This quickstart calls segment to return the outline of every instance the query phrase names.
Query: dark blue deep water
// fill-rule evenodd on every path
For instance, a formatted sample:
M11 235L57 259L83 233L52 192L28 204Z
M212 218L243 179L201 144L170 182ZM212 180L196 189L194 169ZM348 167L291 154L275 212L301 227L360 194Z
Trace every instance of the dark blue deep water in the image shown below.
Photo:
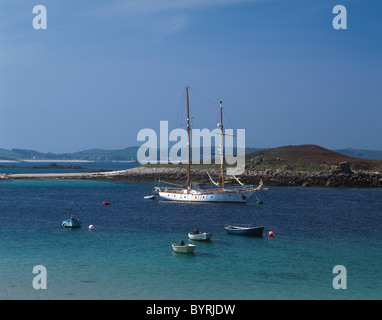
M9 180L0 182L0 298L5 299L382 299L382 189L353 189L273 187L257 196L265 203L259 206L254 202L247 204L194 204L144 200L154 187L153 183L47 180ZM172 252L171 244L183 240L188 243L187 233L195 228L213 233L212 242L198 243L194 255L181 255ZM225 232L224 224L245 223L265 226L264 238L252 238L230 235ZM32 282L35 275L31 272L36 264L45 266L47 273L47 289L34 290ZM76 230L61 229L60 225L66 214L67 208L72 208L74 215L82 220L83 228ZM335 275L332 271L337 264L346 267L346 289L334 289L332 283ZM276 234L274 238L267 237L270 229ZM94 225L94 231L87 230L90 224ZM103 201L111 202L109 206L102 205Z

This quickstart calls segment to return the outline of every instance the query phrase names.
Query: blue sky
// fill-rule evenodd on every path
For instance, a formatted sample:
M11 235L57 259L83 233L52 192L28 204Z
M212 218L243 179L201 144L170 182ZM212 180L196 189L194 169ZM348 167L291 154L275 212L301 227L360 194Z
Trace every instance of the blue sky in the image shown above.
M181 106L185 83L215 102L217 113L219 100L223 100L225 111L234 127L246 129L246 145L253 147L274 147L293 144L317 144L330 149L347 147L382 150L382 3L378 0L130 0L91 1L54 0L0 0L0 148L22 148L50 152L72 152L93 148L118 149L141 144L135 140L140 129L149 128L159 131L159 120L168 120L172 125ZM190 95L191 111L199 128L216 128L216 119L210 116L213 105L207 112L197 98ZM340 4L347 8L348 30L334 30L332 8ZM32 9L36 4L47 6L47 30L34 30Z

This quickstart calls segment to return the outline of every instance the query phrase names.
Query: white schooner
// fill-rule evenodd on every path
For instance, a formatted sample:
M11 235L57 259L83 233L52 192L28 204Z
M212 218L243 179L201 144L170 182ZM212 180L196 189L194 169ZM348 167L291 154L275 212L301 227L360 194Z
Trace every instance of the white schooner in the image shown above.
M240 185L241 186L226 187L224 183L225 181L225 176L223 144L224 140L223 125L223 113L222 104L220 101L220 124L219 122L221 141L220 147L221 167L221 183L220 185L212 180L209 174L210 180L218 187L214 188L195 188L191 182L190 173L191 156L190 153L190 134L191 126L190 126L188 85L186 85L187 123L187 153L188 157L187 168L187 180L185 186L180 188L166 187L156 187L155 190L161 199L172 201L191 202L217 202L240 203L246 203L248 199L258 191L263 190L263 183L261 180L257 187L251 186L253 185L246 186L240 182L238 178L234 176Z

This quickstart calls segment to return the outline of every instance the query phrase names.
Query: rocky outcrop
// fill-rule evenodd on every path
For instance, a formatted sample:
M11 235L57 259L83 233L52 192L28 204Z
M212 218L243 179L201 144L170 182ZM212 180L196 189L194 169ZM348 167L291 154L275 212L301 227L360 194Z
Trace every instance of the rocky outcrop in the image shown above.
M376 172L350 172L345 165L342 170L336 169L331 172L312 172L292 171L284 169L282 170L251 170L247 169L243 174L238 177L242 183L257 185L263 179L264 184L270 186L302 186L306 187L310 186L327 187L364 187L377 188L382 187L382 173ZM157 171L153 168L145 167L139 167L121 172L117 175L113 175L113 180L148 181L157 181L159 176L161 181L165 181L177 183L184 183L187 178L187 173L186 169L178 167L170 168L158 168ZM206 171L202 169L193 169L191 172L191 177L194 182L209 184L210 180ZM214 181L219 181L220 170L209 170L209 173ZM226 177L225 183L230 184L237 184L236 178L230 177Z
M287 167L275 170L270 169L258 170L252 168L248 168L238 177L243 184L252 185L257 185L261 179L268 186L302 186L307 187L311 186L320 187L357 187L378 188L382 188L382 172L376 172L358 171L354 172L345 164L339 164L339 167L334 167L331 172L316 172L294 171ZM0 174L0 180L11 179L78 179L101 180L153 182L160 180L175 183L184 184L187 179L187 170L179 166L154 168L142 166L126 170L105 172L79 173L31 174ZM191 178L195 183L206 184L211 184L206 169L191 169ZM209 174L214 181L219 181L220 177L220 170L208 170ZM238 184L237 180L233 177L227 176L225 182L227 184Z

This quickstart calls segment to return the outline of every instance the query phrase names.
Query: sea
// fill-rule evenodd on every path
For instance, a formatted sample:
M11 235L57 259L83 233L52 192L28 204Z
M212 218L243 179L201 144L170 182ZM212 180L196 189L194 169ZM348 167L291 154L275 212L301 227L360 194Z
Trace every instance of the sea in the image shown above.
M156 183L73 180L6 180L0 181L0 299L34 299L83 300L93 299L156 300L278 300L282 299L325 300L382 299L382 189L355 189L296 187L270 187L246 204L196 203L182 203L143 199L145 195L151 194ZM228 234L223 227L227 224L247 224L264 227L264 237L256 238ZM138 165L130 163L80 163L89 170L129 168ZM193 255L172 252L172 244L182 240L197 245ZM60 226L70 208L74 216L83 222L80 229L65 229ZM192 242L186 235L195 229L213 233L212 240L207 242ZM0 168L2 173L51 172L55 169ZM79 171L73 169L61 169L57 172ZM267 236L271 230L275 237ZM88 225L93 225L95 229L89 230Z

